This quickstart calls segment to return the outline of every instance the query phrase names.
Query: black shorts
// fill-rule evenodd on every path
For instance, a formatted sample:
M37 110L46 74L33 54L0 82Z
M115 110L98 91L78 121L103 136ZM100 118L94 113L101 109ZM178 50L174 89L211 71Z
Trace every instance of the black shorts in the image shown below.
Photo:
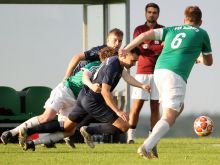
M113 123L118 117L115 112L108 107L104 101L94 97L88 93L85 94L84 88L79 94L75 105L73 110L72 111L69 115L69 119L74 122L80 123L88 114L94 118L95 119L102 123Z

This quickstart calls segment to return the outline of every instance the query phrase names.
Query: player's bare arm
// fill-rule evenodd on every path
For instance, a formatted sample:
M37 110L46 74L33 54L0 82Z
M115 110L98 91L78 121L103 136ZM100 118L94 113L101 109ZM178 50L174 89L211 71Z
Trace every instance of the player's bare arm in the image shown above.
M149 30L149 31L142 33L130 42L123 50L125 50L127 52L128 52L139 45L146 40L153 40L155 39L155 35L154 30ZM126 52L122 52L124 53Z
M99 93L101 92L101 88L99 84L97 83L92 84L94 83L92 83L90 77L91 79L92 73L90 71L86 70L85 71L84 69L83 74L82 80L84 84L94 91L94 92Z
M66 73L64 77L64 80L71 76L73 71L77 65L80 61L85 59L85 54L83 53L75 55L74 55L71 60L66 71Z
M150 85L146 84L143 84L138 81L132 76L124 69L122 73L122 76L125 81L129 84L136 87L141 88L147 92L151 91L150 90Z
M196 61L197 65L199 63L209 66L211 66L213 63L213 59L212 54L205 55L201 54L200 55L197 59Z
M113 97L111 91L110 92L111 86L109 85L104 83L103 82L102 87L101 93L107 105L120 117L125 121L128 121L128 115L124 112L119 109L113 99Z

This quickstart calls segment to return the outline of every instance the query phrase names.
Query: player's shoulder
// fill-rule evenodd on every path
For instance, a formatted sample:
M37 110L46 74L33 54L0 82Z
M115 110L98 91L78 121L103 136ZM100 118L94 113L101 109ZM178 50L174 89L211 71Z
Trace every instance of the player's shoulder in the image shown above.
M113 56L106 59L106 65L110 65L115 63L118 62L118 56Z
M200 27L198 29L203 33L208 34L208 32L204 29Z
M135 29L134 31L146 31L147 29L147 28L146 24L141 24L143 25L138 25Z
M155 29L160 28L164 28L166 26L159 24L158 23L155 27Z
M90 51L96 50L97 51L101 50L103 48L107 46L104 44L102 45L96 46L91 48Z

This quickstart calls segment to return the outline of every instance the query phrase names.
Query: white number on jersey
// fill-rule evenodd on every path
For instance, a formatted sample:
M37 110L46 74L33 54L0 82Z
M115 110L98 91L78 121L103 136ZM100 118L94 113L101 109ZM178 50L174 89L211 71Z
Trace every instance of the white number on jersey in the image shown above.
M176 49L181 45L182 41L182 39L186 37L186 34L184 33L181 33L177 34L174 38L171 43L171 48Z

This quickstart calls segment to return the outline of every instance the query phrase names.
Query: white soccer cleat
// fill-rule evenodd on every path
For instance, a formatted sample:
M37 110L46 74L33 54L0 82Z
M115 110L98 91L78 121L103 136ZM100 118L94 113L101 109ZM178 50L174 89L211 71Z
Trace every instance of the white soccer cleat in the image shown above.
M154 158L153 154L152 153L145 150L143 146L144 145L142 145L138 148L137 153L144 158L150 159Z

